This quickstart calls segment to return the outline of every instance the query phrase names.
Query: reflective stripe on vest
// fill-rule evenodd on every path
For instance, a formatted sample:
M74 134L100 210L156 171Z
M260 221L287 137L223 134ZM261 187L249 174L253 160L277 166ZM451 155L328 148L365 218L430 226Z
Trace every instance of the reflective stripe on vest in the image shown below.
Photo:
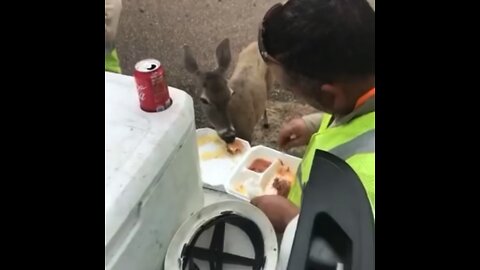
M345 160L357 154L366 153L375 153L375 129L366 132L358 136L346 143L340 145L328 151L344 160Z
M346 143L337 146L328 151L344 160L346 160L355 155L365 153L375 153L375 129L366 132L354 138ZM301 162L298 167L296 177L298 182L303 189L306 183L301 182L302 177Z

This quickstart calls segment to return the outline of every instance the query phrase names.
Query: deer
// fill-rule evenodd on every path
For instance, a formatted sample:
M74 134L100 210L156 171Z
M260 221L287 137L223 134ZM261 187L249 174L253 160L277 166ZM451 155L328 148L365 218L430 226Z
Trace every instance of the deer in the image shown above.
M202 109L209 123L213 126L220 138L228 144L232 143L236 137L246 140L250 143L252 139L254 129L263 115L263 127L268 129L269 125L266 108L267 99L274 82L272 73L262 59L256 42L252 42L240 52L237 63L230 78L226 79L226 73L231 61L230 43L228 38L220 42L215 51L218 67L211 71L201 71L189 45L184 45L184 63L186 70L197 78L198 88L194 92L194 96L200 99Z

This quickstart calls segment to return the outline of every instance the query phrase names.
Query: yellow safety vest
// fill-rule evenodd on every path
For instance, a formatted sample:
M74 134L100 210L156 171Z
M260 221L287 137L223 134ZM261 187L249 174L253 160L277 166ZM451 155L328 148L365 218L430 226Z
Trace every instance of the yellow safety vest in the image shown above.
M316 149L327 151L345 160L357 174L365 187L368 197L372 207L373 214L375 215L375 112L371 112L358 117L345 124L328 128L332 115L324 114L319 130L311 138L301 163L297 171L297 176L288 196L289 200L300 207L302 195L302 190L309 178L313 160Z

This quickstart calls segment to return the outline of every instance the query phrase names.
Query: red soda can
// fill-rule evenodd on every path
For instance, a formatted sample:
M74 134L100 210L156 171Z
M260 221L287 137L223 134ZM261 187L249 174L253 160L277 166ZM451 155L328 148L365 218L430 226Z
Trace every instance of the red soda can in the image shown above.
M134 76L139 97L140 105L141 109L147 112L158 112L167 109L172 103L169 93L167 83L164 77L164 71L163 67L159 61L154 59L146 59L138 62L135 66Z

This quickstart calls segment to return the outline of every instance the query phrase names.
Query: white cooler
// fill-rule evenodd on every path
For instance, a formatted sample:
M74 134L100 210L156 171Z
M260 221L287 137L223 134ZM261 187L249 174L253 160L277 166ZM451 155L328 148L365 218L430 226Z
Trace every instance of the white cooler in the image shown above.
M153 270L163 269L163 260L172 237L183 222L196 211L203 207L203 196L195 131L193 103L191 97L181 90L169 87L173 103L171 107L165 111L156 113L148 113L141 110L133 77L109 73L105 72L105 269L124 270Z

